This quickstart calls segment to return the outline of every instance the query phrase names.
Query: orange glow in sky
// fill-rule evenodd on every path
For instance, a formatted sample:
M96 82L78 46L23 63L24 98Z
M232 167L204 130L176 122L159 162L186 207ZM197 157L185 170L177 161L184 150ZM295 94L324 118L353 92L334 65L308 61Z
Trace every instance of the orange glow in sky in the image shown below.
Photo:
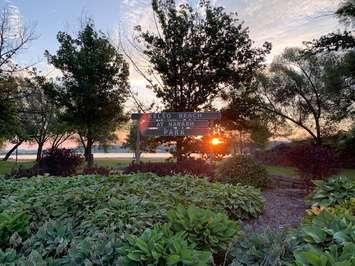
M218 138L214 138L211 140L211 144L214 145L218 145L222 143L222 141Z

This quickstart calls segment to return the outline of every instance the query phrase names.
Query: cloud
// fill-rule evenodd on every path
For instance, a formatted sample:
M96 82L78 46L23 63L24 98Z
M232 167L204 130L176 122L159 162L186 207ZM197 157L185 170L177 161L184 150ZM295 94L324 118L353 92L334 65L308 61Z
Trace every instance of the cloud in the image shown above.
M22 31L23 25L23 21L21 13L18 7L15 5L8 3L7 6L8 13L9 27L9 38L12 39L18 39L20 36Z
M339 26L335 17L332 15L341 1L327 0L299 0L296 2L293 0L247 0L231 1L225 0L226 6L228 10L237 10L241 18L250 29L251 36L256 42L259 45L265 41L271 41L273 44L273 55L280 53L286 46L299 46L304 41L310 40L319 36L335 30Z

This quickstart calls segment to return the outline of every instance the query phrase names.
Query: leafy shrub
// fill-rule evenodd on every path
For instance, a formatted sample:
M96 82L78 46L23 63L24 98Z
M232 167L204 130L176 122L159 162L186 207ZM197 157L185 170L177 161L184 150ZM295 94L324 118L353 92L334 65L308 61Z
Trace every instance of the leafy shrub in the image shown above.
M338 157L336 151L328 147L316 145L304 144L295 147L286 155L293 166L297 168L300 173L305 179L307 181L311 179L323 179L337 173L339 169ZM306 183L306 185L310 185L310 183Z
M289 160L286 155L292 149L292 145L288 144L280 144L268 150L257 151L253 153L253 157L259 162L263 164L270 165L274 165L288 167L292 166L292 164Z
M123 256L120 250L122 245L121 242L116 235L112 234L109 235L95 232L94 236L87 237L73 242L71 248L66 256L59 260L61 265L122 265Z
M146 229L140 237L131 236L128 240L130 244L125 248L126 258L126 265L194 265L207 265L211 257L211 253L204 251L195 250L193 246L186 241L183 233L174 234L165 226L160 227L156 227L152 229Z
M355 217L348 216L340 217L325 211L323 211L312 220L310 224L301 225L294 233L291 238L291 244L294 251L294 255L297 261L297 254L303 254L302 252L310 250L318 249L323 252L332 253L335 251L339 254L346 252L346 248L349 243L355 243ZM329 264L320 264L324 266Z
M252 157L246 156L234 156L227 159L220 164L217 169L217 177L220 181L232 184L236 184L251 185L258 188L265 188L268 183L269 178L268 177L267 170L261 165L255 161Z
M228 252L228 261L230 265L251 266L256 266L260 265L267 266L275 266L284 265L283 258L289 255L288 253L290 252L288 243L287 238L287 234L283 232L278 232L268 229L261 233L257 233L248 231L243 231L241 235L233 244L231 248Z
M314 247L310 247L305 250L295 252L294 256L295 260L292 265L301 266L305 265L318 266L331 266L335 265L342 266L350 266L355 265L355 243L346 243L342 249L338 246L333 246L333 248L326 252Z
M306 214L304 219L304 223L311 223L312 220L322 212L325 211L340 217L347 216L355 216L355 198L346 201L340 204L333 207L327 207L316 205L312 206L312 208L306 211Z
M83 174L86 175L94 175L109 176L111 171L110 170L109 168L103 167L85 167L83 170Z
M34 250L38 251L44 257L52 257L57 258L67 254L74 236L72 224L71 220L64 220L60 222L51 221L47 222L42 226L39 229L33 236L24 243L24 248L30 249L28 251Z
M46 172L42 169L36 164L29 168L19 168L12 171L8 174L5 176L8 178L18 179L19 178L28 178L33 176L42 175Z
M39 167L53 176L71 176L76 174L83 161L82 156L75 154L73 150L69 149L50 149L45 151L44 150L44 155L42 159L41 159L39 163Z
M196 243L198 248L204 250L209 250L214 254L227 249L230 243L237 234L239 227L235 222L230 220L224 213L216 213L207 209L203 209L192 206L185 208L179 205L175 211L169 211L167 217L172 230L177 233L182 232L186 234L187 240L191 243Z
M10 237L16 233L17 234L21 237L26 237L27 235L28 227L29 223L29 219L26 213L24 212L20 212L4 211L0 213L0 248L4 248L9 247L10 243Z
M17 249L18 265L28 265L22 262L32 261L36 265L82 265L86 263L96 265L122 265L122 244L130 234L140 235L145 229L168 222L167 212L180 204L185 207L192 205L218 212L224 212L230 216L240 219L255 217L261 213L263 208L263 201L260 191L252 187L209 182L204 179L189 176L159 177L157 175L140 173L132 175L102 176L95 175L66 177L61 178L45 176L38 176L28 179L8 179L0 178L0 212L10 213L14 210L20 209L27 213L30 224L29 235L23 238L21 245Z
M127 174L132 173L137 173L139 172L144 173L148 173L148 172L156 174L159 176L168 176L180 174L183 175L188 175L204 177L212 177L214 172L214 166L201 159L187 159L180 162L151 162L136 164L130 164L123 172Z
M325 181L315 181L315 189L313 193L310 198L311 203L316 205L325 206L332 206L340 204L355 197L355 180L350 177L343 177L335 177Z

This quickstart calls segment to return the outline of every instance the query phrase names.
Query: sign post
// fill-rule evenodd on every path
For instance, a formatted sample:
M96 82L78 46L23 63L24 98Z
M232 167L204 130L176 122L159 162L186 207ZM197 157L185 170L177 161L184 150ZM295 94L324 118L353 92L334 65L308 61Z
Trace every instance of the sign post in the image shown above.
M209 135L209 130L210 122L221 118L221 112L163 112L161 113L136 113L132 114L131 119L136 120L137 126L135 160L136 164L140 162L140 137L143 136L167 137L190 136L194 136Z
M135 159L135 163L139 164L140 162L140 133L139 124L139 120L137 120L136 123L136 142Z

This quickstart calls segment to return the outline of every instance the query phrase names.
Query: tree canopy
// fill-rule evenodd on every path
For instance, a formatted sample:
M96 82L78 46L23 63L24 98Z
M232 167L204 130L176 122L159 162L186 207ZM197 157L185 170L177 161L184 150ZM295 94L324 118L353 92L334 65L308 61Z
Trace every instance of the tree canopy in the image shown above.
M62 72L61 84L50 92L50 96L62 110L61 114L61 118L73 128L78 133L80 141L85 150L85 159L90 166L93 162L92 147L95 142L103 142L113 139L115 130L118 126L127 119L124 110L124 104L126 100L129 86L128 81L129 70L127 64L117 49L110 42L107 36L101 33L96 32L93 24L90 22L79 32L77 37L73 37L67 33L63 32L59 32L57 36L59 44L59 48L56 54L52 56L47 50L46 54L50 63L52 64Z
M200 1L201 9L195 10L188 4L177 5L174 0L153 0L152 8L157 19L157 32L145 32L139 26L140 39L144 46L144 53L148 58L152 68L151 72L157 77L157 82L151 82L151 86L158 97L164 105L164 111L197 111L210 108L212 102L227 84L233 83L236 87L242 83L251 80L254 72L261 67L265 56L271 49L271 43L265 43L262 48L253 48L253 42L249 36L248 29L239 20L236 13L227 14L223 8L211 6L207 1ZM183 151L183 138L177 138L177 152L179 160Z
M277 118L288 122L304 130L319 145L322 141L322 137L335 131L340 122L349 117L353 108L352 101L354 98L354 91L343 74L344 58L334 54L314 55L310 55L303 50L298 48L288 48L282 55L276 58L267 71L258 76L254 85L254 90L251 94L257 108L264 112L274 114Z

